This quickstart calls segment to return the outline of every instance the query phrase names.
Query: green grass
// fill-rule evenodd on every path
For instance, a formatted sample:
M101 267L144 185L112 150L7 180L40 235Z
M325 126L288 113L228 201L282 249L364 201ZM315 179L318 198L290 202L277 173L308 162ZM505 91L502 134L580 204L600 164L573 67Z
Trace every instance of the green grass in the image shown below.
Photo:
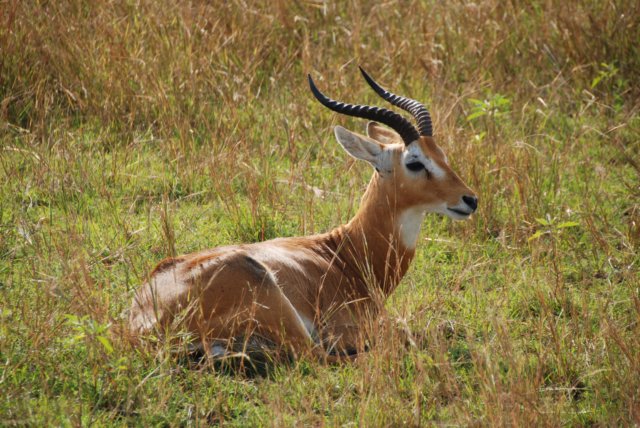
M0 18L0 425L360 425L364 426L435 425L631 425L640 423L640 102L640 8L635 2L536 2L524 5L487 0L479 2L275 2L259 6L231 1L199 6L181 2L15 2L4 5ZM458 172L480 196L479 212L469 222L455 223L434 215L426 218L417 256L405 280L386 305L391 326L379 328L372 351L353 364L327 367L308 360L273 366L267 375L250 376L209 366L193 369L165 345L134 349L119 334L134 290L162 257L225 244L323 232L350 219L372 171L351 160L334 141L331 127L337 123L359 131L363 121L336 116L315 102L307 91L307 71L330 96L353 102L381 103L360 79L356 64L362 64L388 88L426 102L433 113L436 137ZM404 346L402 330L409 331L416 346Z

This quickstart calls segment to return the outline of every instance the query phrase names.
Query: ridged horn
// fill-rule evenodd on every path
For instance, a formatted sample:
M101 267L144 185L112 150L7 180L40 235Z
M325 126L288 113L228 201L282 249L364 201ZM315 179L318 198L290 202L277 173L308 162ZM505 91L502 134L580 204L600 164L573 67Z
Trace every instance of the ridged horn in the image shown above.
M309 73L308 78L310 89L317 100L326 107L336 112L347 115L371 120L379 122L388 126L395 130L402 138L406 145L420 138L418 132L411 123L411 122L395 112L379 107L375 107L364 105L356 105L340 102L329 98L319 91Z
M364 78L377 94L392 104L410 113L416 120L418 127L419 134L422 136L427 136L432 137L433 135L432 123L430 115L428 111L424 105L412 99L396 95L384 89L371 78L362 67L359 67Z

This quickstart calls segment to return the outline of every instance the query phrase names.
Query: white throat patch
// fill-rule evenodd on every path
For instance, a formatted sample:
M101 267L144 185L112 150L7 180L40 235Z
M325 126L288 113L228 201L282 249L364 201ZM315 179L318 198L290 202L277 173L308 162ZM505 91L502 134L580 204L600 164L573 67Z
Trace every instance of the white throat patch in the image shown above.
M398 227L398 231L401 242L407 249L415 249L423 220L425 216L425 207L412 207L401 213L399 217Z

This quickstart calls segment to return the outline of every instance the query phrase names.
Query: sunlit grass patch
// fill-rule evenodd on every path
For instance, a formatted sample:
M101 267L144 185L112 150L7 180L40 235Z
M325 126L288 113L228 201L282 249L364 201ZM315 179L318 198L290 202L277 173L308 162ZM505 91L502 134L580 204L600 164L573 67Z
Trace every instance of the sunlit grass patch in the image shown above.
M366 425L626 425L640 422L640 330L639 265L640 225L638 80L640 67L638 8L628 2L553 2L518 5L496 2L276 2L260 5L231 2L73 2L14 2L4 6L0 36L0 425ZM357 75L358 63L372 71L386 87L425 102L434 117L435 137L460 175L479 195L479 210L471 221L455 223L434 215L425 219L416 259L397 292L386 303L385 323L373 324L375 346L355 363L328 367L306 360L271 366L268 374L255 376L185 362L169 342L146 348L132 348L122 330L133 292L162 258L221 245L322 232L350 220L372 171L347 157L334 141L331 127L337 123L362 133L364 122L331 114L311 99L304 78L309 71L331 95L349 102L380 103Z

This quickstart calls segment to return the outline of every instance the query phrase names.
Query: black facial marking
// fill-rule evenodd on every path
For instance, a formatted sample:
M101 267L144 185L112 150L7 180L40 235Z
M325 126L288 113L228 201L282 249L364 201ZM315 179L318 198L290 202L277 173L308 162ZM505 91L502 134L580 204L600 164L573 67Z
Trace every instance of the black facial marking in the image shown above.
M420 162L411 162L406 165L407 168L412 171L417 172L425 169L424 165Z

